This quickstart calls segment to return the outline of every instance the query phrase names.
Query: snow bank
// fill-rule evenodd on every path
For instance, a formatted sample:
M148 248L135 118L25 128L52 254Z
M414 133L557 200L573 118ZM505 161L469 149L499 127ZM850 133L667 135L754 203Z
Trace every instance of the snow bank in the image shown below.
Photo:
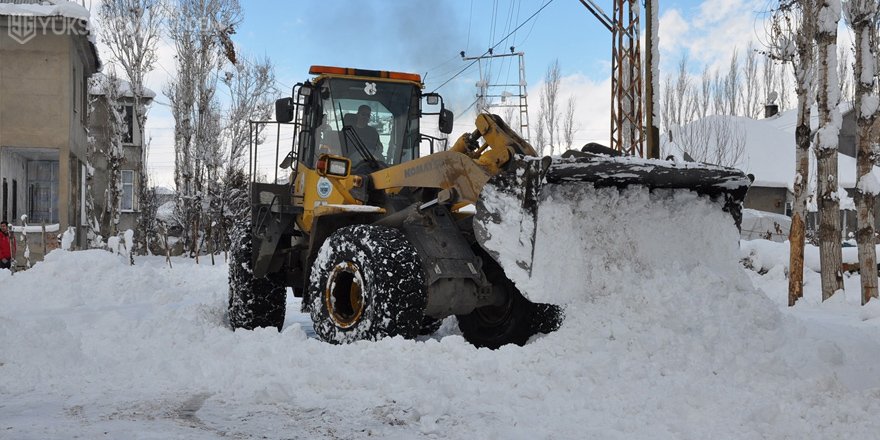
M785 215L772 213L751 209L743 209L743 216L741 224L741 239L745 240L766 239L778 242L782 242L788 239L791 223L791 218Z
M742 241L740 249L740 257L748 268L760 272L767 272L778 267L788 272L790 250L788 241L780 243L758 239L760 240ZM820 272L819 248L806 242L805 247L804 264L805 268L814 272ZM858 250L854 243L848 243L842 250L842 262L848 264L858 264ZM880 255L880 246L877 246L877 251Z
M273 330L231 331L225 318L227 283L225 266L196 265L189 259L175 259L172 270L158 257L140 258L130 267L126 259L103 251L53 252L33 269L10 276L0 270L0 392L5 400L0 422L9 438L128 437L183 438L547 438L676 439L689 438L873 438L877 427L880 345L875 318L860 322L871 329L807 328L788 312L782 312L751 283L766 278L740 269L737 231L729 215L707 200L689 194L608 190L585 192L562 186L550 189L541 207L534 273L512 272L517 283L532 299L564 304L567 317L560 331L535 338L524 347L506 346L498 350L476 349L463 340L450 317L437 334L413 342L397 338L346 345L328 345L313 338L308 317L298 312L299 300L289 299L288 319L281 334Z

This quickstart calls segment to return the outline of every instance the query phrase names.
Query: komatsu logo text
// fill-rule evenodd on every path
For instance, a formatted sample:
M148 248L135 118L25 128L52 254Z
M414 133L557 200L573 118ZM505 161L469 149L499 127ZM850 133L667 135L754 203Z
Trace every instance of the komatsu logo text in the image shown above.
M431 170L435 168L436 161L429 161L409 168L403 171L406 178L408 178L414 175L426 172Z

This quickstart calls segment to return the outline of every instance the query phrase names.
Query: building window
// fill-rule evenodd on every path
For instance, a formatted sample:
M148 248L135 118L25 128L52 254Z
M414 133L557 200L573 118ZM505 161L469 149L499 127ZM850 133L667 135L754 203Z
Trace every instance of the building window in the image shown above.
M13 178L12 183L12 211L11 220L15 221L18 220L18 187L17 180Z
M6 216L8 211L8 186L7 179L3 177L2 182L2 212L0 212L0 220L7 220Z
M82 110L81 115L81 120L84 125L88 125L89 102L88 95L88 75L83 75L81 80L80 97L80 101Z
M134 211L134 170L121 170L121 184L122 194L120 202L120 209L123 211Z
M58 175L59 161L44 161L28 161L28 180L27 184L28 194L28 222L37 224L43 222L52 224L59 222L58 211ZM16 190L14 181L14 194Z
M791 217L793 214L793 207L791 202L786 202L785 207L785 215Z
M78 84L78 78L76 66L73 66L72 79L72 92L71 97L72 95L73 112L78 114L80 105L79 101Z
M120 107L120 111L123 118L123 130L122 139L123 143L128 144L133 144L133 127L134 123L133 114L133 105L124 105Z

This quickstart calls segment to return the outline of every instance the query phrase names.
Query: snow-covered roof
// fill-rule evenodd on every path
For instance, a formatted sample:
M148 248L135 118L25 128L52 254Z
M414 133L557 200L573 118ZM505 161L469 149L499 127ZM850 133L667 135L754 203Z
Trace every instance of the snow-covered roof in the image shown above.
M95 59L96 69L100 70L101 64L100 58L97 51L95 32L91 24L89 10L83 6L75 2L64 0L0 0L0 16L27 16L50 17L61 17L85 21L87 33L85 36L88 41Z
M62 0L0 0L0 15L17 15L40 16L58 16L79 19L89 22L90 16L89 10L79 4L70 1Z
M755 176L754 186L787 188L792 189L795 172L795 139L794 135L797 116L797 112L794 108L771 118L756 120L744 117L732 116L711 116L688 124L707 124L724 120L732 124L736 129L744 134L744 152L735 167ZM854 188L856 181L856 159L839 153L838 161L840 186L844 188ZM815 156L810 153L810 168L811 180L815 180ZM811 115L811 129L815 130L818 125L818 112L814 110ZM838 107L843 115L853 109L849 102ZM875 167L873 173L876 179L880 182L880 168ZM668 142L664 135L663 142Z
M104 95L109 84L109 79L104 73L97 73L92 76L93 82L88 92L92 95ZM116 81L120 96L129 97L134 97L130 82L117 77ZM146 87L144 87L144 97L150 99L154 99L157 93Z

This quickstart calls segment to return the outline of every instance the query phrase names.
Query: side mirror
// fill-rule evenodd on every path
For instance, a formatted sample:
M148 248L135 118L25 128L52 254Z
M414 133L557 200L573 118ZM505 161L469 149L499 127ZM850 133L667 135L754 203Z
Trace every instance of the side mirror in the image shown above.
M444 108L440 110L439 119L439 128L440 132L447 134L451 133L453 129L453 125L454 115L450 110Z
M287 123L292 121L294 116L294 111L293 98L288 97L276 100L275 105L275 111L276 121L283 123Z

